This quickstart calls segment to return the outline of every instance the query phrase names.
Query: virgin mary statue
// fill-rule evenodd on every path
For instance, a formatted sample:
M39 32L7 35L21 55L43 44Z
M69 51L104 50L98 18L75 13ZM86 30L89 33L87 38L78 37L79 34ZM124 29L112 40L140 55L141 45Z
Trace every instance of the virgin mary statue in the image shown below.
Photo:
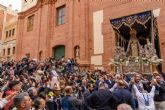
M138 57L139 56L140 44L136 36L137 33L135 29L132 29L130 32L131 37L128 43L127 52L128 55L134 57Z

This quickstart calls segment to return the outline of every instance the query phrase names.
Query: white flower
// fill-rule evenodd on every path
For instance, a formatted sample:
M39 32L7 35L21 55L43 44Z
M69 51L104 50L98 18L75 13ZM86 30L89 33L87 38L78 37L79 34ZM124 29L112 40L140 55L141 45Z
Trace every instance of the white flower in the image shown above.
M129 62L130 61L126 61L126 66L128 66Z
M121 63L123 60L124 59L120 59Z
M136 60L140 59L138 58L140 57L136 57Z
M135 63L138 63L140 61L137 59L136 58Z
M142 60L146 60L145 56L144 58L143 56Z

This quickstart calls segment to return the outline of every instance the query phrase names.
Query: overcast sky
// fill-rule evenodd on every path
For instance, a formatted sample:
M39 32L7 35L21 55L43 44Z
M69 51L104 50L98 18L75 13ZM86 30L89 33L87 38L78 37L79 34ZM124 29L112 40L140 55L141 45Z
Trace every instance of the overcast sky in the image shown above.
M6 6L10 6L8 5L11 4L14 11L16 8L19 12L21 9L21 0L0 0L0 4L2 4Z

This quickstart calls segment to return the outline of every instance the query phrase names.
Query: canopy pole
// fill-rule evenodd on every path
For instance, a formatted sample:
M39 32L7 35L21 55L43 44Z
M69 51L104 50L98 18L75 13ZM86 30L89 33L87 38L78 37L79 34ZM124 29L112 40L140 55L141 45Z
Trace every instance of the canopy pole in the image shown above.
M151 41L153 45L154 46L155 46L154 37L155 36L154 29L154 24L153 26L154 20L154 16L152 10L151 13Z

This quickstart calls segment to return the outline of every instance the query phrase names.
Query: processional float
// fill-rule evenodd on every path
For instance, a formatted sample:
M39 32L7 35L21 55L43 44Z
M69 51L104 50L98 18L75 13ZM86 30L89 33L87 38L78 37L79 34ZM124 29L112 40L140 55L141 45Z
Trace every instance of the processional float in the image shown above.
M110 59L110 69L112 74L132 74L136 73L147 74L158 73L158 65L160 65L163 60L157 57L156 50L151 42L147 38L147 43L143 46L139 43L136 37L136 30L132 29L130 32L131 37L129 41L128 46L126 52L125 49L123 47L119 46L119 44L115 47L113 57L114 58Z

